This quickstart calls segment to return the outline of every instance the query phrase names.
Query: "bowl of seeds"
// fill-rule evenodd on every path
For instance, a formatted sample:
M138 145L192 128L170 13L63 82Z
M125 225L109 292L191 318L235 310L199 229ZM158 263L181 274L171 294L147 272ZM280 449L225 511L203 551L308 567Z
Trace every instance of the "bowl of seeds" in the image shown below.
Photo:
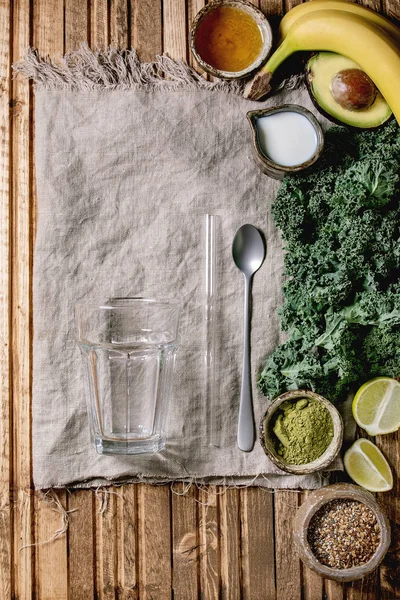
M297 512L294 524L294 540L299 556L305 565L322 576L331 579L342 582L358 580L374 571L383 559L390 545L390 525L388 519L371 493L353 484L334 484L316 490L310 494Z

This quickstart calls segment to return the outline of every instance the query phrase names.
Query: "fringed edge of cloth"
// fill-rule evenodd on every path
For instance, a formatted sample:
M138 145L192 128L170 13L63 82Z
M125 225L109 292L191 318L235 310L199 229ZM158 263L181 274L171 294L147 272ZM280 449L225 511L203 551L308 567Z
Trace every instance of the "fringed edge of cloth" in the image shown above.
M239 95L243 94L244 85L243 81L228 81L216 79L210 82L181 60L174 60L165 54L157 56L154 62L140 62L135 49L120 50L111 46L103 50L91 50L85 42L77 49L59 58L41 57L36 49L28 48L24 59L13 64L14 72L22 74L34 82L37 90L91 91L96 90L131 90L154 91L159 89L168 90L209 90L229 92ZM303 74L291 76L280 83L275 92L282 88L295 89L303 83Z
M28 48L24 59L12 65L15 72L20 73L33 80L38 90L86 91L99 90L135 90L154 91L160 88L174 90L183 88L196 90L200 89L222 91L227 91L240 94L243 86L241 82L216 80L212 82L208 81L183 61L173 59L166 55L157 56L155 61L146 63L139 60L135 50L120 50L114 47L109 47L104 50L91 50L87 44L82 44L78 49L66 54L63 58L54 59L48 56L42 58L34 48Z

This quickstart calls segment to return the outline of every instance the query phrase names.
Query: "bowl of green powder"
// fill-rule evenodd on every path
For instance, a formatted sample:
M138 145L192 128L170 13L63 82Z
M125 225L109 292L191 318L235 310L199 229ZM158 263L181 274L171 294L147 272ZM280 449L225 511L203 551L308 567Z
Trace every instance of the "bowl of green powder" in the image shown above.
M286 472L296 474L308 474L327 468L339 454L343 440L343 424L340 414L331 402L322 396L314 392L306 390L294 390L285 393L275 398L266 411L260 423L260 442L266 454L277 467Z

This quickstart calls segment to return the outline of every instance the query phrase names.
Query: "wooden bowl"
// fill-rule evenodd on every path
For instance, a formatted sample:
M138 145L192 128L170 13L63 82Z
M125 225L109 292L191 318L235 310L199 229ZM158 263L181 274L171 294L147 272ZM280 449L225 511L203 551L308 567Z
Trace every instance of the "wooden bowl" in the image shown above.
M259 431L260 441L265 453L272 462L280 469L286 472L298 475L313 473L327 468L339 454L343 440L343 424L342 419L339 413L332 403L322 396L309 390L293 390L285 393L274 399L267 409L260 422ZM310 463L298 465L291 464L287 464L276 451L272 436L271 427L271 420L277 409L285 402L289 400L295 400L302 398L307 398L318 401L324 405L329 412L332 419L334 432L332 440L330 444L323 454L318 458Z
M223 79L230 80L243 78L251 74L260 67L265 62L269 55L272 47L272 31L269 22L263 13L253 5L243 0L214 0L201 9L194 19L190 29L189 38L189 46L194 57L202 69L211 75ZM197 49L196 42L196 36L199 25L203 19L221 5L234 7L242 10L248 13L256 22L261 32L263 40L263 44L262 49L258 57L247 68L240 71L224 71L210 65L202 58Z
M335 484L318 489L312 492L298 510L294 521L293 534L295 546L300 557L306 566L326 578L342 582L354 581L367 575L377 568L387 552L390 545L390 525L387 517L382 510L371 493L353 484ZM380 541L376 551L369 561L362 565L345 569L337 569L329 567L320 563L312 551L308 539L308 528L312 518L326 503L339 499L344 499L357 501L367 506L375 514L380 531Z

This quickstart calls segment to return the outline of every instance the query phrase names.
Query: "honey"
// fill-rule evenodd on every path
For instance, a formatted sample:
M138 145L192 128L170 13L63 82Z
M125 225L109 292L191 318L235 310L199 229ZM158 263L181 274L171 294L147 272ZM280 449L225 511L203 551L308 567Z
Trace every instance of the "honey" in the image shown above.
M228 5L222 5L217 7L200 21L196 35L196 42L197 52L207 64L222 71L233 72L239 72L249 67L259 56L263 47L263 40L261 32L255 19L247 11Z

